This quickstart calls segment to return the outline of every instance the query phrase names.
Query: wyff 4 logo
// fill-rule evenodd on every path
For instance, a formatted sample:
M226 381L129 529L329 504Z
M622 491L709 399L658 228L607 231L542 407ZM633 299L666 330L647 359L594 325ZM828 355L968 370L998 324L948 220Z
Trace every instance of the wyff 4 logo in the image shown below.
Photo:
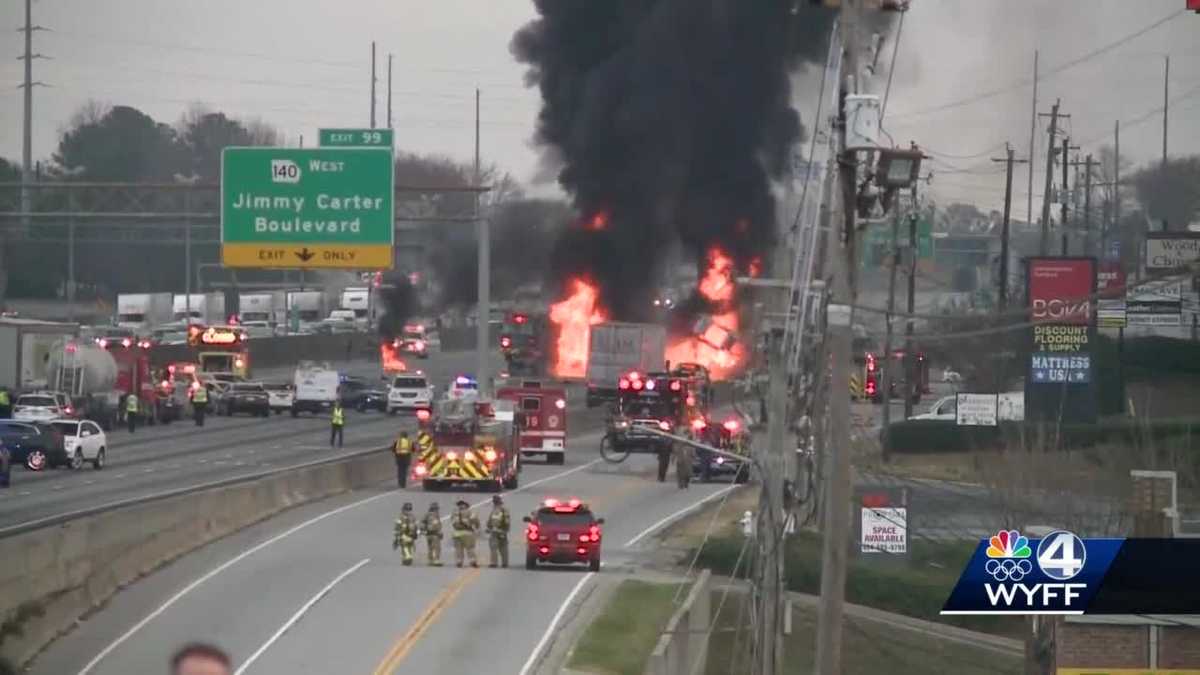
M1042 574L1057 583L1024 583L1023 580L1033 572L1032 552L1028 539L1015 530L1002 530L990 538L986 554L985 570L997 583L984 583L985 591L990 605L995 608L1023 608L1030 611L1045 610L1071 610L1073 601L1077 600L1088 585L1081 583L1065 583L1080 573L1086 561L1086 548L1081 539L1068 531L1055 531L1042 538L1037 547L1036 563Z

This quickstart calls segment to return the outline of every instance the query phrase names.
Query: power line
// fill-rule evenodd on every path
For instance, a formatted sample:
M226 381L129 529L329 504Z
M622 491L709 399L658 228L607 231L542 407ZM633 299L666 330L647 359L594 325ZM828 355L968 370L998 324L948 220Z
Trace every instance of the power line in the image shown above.
M1061 73L1080 64L1102 55L1151 31L1185 13L1186 9L1180 9L1136 31L1091 51L1051 68L1039 77L1044 79ZM1032 78L1023 78L1007 85L980 92L973 95L921 110L898 114L893 117L905 118L914 117L957 108L980 102L1034 83Z

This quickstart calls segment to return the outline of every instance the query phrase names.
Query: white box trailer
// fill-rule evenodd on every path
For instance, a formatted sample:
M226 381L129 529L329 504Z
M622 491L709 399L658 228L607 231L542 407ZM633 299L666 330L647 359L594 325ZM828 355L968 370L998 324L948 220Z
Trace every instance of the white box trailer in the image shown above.
M137 293L133 294L118 294L116 323L118 327L124 328L140 333L148 332L173 320L173 298L171 293Z
M239 295L238 313L241 322L258 321L268 321L272 326L286 322L286 297L284 292L280 291L244 293Z
M0 386L12 391L43 388L49 384L47 370L50 356L56 345L61 346L63 339L76 337L80 331L77 324L11 318L0 320Z
M173 315L175 320L179 321L188 320L206 325L221 325L226 323L228 318L225 311L225 299L224 292L217 292L182 294L175 294L173 302ZM190 318L188 313L190 309Z
M622 375L631 371L649 372L662 370L665 366L666 329L663 325L617 322L609 322L592 326L590 332L586 374L587 388L587 406L593 407L605 401L616 400L618 381Z

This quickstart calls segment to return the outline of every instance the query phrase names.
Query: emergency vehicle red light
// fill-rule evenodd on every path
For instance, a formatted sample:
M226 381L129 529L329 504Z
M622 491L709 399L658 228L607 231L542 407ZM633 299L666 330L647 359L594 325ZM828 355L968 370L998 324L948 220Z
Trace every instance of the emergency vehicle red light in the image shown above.
M501 337L500 344L502 348L507 348L511 346L511 339L506 336Z
M707 425L706 421L703 419L695 419L692 423L692 428L698 431L705 429Z
M128 338L124 338L121 343L123 347L124 347L128 348L132 346L132 341Z
M660 421L658 426L662 430L667 432L671 431L671 426L669 422L665 421Z
M415 475L419 476L423 476L427 474L428 470L424 464L418 464L414 470Z
M548 508L556 507L559 503L557 499L552 498L548 498L544 500L543 505Z
M629 380L625 379L621 379L618 384L618 388L622 390L626 390L630 388L630 384Z
M486 462L491 463L496 462L498 455L494 449L489 448L484 451L483 455Z
M69 353L74 353L77 349L75 343L68 343L65 348L65 351Z
M581 505L581 501L577 498L573 498L568 501L568 505L573 508L577 508Z
M640 378L640 374L636 371L633 371L629 373L628 377L632 380L636 380Z
M544 555L548 555L550 550L549 547L545 546L541 546L539 549L539 553L544 556Z
M169 373L173 375L176 371L176 367L174 364L170 364L167 369Z
M522 314L518 314L513 316L514 323L519 324L523 324L527 321L527 317Z
M68 415L69 415L73 414L74 410L71 406L68 406L64 408L64 413Z
M654 390L656 385L655 381L653 380L647 380L645 384L645 389L648 390Z
M725 420L723 427L729 431L734 432L738 430L739 426L739 422L735 419Z
M594 543L598 543L600 540L600 527L597 525L590 525L589 530L590 540Z
M586 555L587 553L587 548L583 547L579 547L578 549L577 547L577 554L581 556Z
M694 396L690 395L688 395L686 399L686 405L690 406L694 406L695 404L695 400Z
M97 340L97 344L102 348L107 348L108 346L108 340L103 338L101 338Z
M566 405L566 401L560 398L555 401L555 407L560 410L565 409Z
M682 387L682 383L676 380L671 381L669 386L670 390L676 392L681 391Z
M458 455L455 451L450 451L446 453L446 458L451 461L455 461L458 459Z
M539 530L538 526L534 523L530 523L527 528L527 537L529 541L537 541L539 537Z
M416 417L421 421L427 421L430 416L430 412L427 410L418 410L416 413Z
M869 395L873 395L876 391L876 385L874 380L868 380L866 387L866 393Z
M632 388L635 390L642 390L646 384L640 380L634 380L632 383Z
M246 365L244 359L238 358L237 358L234 363L235 367L238 368L242 368Z

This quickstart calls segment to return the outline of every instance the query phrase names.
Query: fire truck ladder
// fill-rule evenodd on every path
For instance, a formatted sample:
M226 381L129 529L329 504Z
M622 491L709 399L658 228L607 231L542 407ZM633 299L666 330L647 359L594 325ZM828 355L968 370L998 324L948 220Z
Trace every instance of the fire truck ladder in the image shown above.
M66 392L72 396L77 396L82 389L83 381L83 370L80 366L78 350L64 347L62 351L62 358L55 385L56 390Z

